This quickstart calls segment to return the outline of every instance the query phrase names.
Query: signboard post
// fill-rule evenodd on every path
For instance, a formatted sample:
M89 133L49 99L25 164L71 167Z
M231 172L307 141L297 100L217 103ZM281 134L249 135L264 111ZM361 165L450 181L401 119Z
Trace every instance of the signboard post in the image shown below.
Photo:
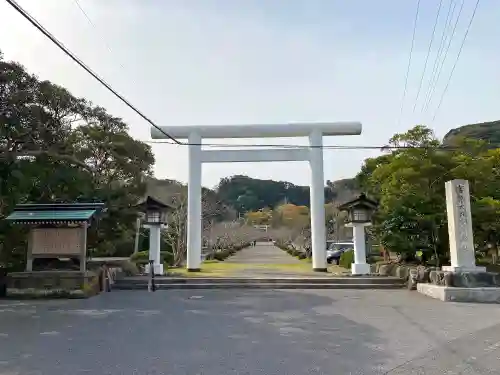
M154 260L150 260L149 274L148 291L153 292L157 291L156 290L155 279L154 264Z

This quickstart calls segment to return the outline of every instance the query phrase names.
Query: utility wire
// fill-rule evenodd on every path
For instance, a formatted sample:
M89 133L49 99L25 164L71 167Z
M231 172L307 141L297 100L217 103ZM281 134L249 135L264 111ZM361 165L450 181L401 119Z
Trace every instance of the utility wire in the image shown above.
M460 8L456 19L453 28L450 38L448 41L446 48L444 52L444 56L439 67L436 78L433 85L428 97L426 105L424 111L427 111L431 102L441 75L450 47L456 32L457 26L459 22L465 2L465 0L462 0Z
M451 24L452 19L456 6L456 0L451 0L448 9L443 29L441 34L441 38L434 62L432 71L431 76L429 80L429 85L426 91L426 95L425 95L421 110L421 115L424 112L429 94L431 90L434 83L435 78L437 74L437 69L439 65L441 56L446 43L447 37L447 32Z
M295 148L300 148L309 149L313 148L330 149L345 149L349 150L358 149L376 149L380 150L413 149L433 149L447 151L454 151L459 149L453 147L441 146L437 147L391 146L349 146L331 145L315 146L289 145L255 144L251 145L207 143L206 144L181 142L167 133L146 116L108 84L65 46L14 0L5 0L10 5L32 24L36 28L75 62L125 104L137 114L166 136L171 141L146 142L153 144L175 144L185 146L189 146L228 147L278 147L286 149ZM449 84L460 55L478 6L479 0L477 2L458 55L454 65L447 84L442 96L438 107L436 113L440 106Z
M438 105L434 113L432 121L434 121L439 111L450 84L452 78L456 67L459 60L466 40L469 32L477 11L480 1L481 0L477 0L472 14L468 25L466 30L458 53L447 82L445 87L443 91Z
M448 146L429 147L431 146L396 146L384 145L380 146L374 145L370 146L356 145L351 146L347 145L324 145L320 146L316 145L296 145L274 144L238 144L216 143L186 143L182 145L230 148L236 147L241 148L265 148L288 149L316 149L318 148L328 150L394 150L417 149L428 150L430 149L446 151L458 151L462 149L458 147ZM170 141L145 141L149 144L172 144Z
M107 83L81 60L75 55L56 38L14 0L6 0L8 4L12 6L17 11L59 48L68 56L94 78L125 104L137 114L166 136L176 144L184 144L170 135L163 130L149 118L127 100Z
M403 93L401 103L400 113L398 121L398 128L401 122L407 90L409 74L411 65L412 57L414 46L416 31L420 5L421 0L418 0L416 10L413 28L410 51L409 56L407 68Z
M440 0L440 1L432 33L424 65L424 67L420 81L418 90L413 109L413 113L415 112L416 106L418 101L422 86L430 54L435 35L436 28L438 23L439 17L441 10L443 2L443 0Z
M75 4L91 26L96 30L97 30L97 26L96 25L92 20L81 4L79 0L73 0ZM101 39L103 40L104 44L108 50L108 51L112 56L113 54L112 50L110 46L106 41L106 40L102 39L101 35ZM125 70L124 66L123 65L120 61L116 61L121 68Z

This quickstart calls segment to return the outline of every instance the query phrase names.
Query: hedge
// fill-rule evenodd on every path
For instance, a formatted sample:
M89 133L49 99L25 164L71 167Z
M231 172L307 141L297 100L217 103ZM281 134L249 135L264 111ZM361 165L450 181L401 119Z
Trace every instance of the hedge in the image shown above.
M237 245L230 248L219 251L213 253L213 259L220 261L223 261L229 257L233 255L238 251L250 246L250 243L245 243L241 245Z
M339 263L340 266L349 269L351 269L351 264L354 263L354 250L350 250L343 252L341 255Z
M275 242L275 246L285 251L290 255L297 258L302 260L307 258L307 256L305 252L294 248L280 242Z
M135 263L138 264L147 264L149 261L149 251L140 251L130 256L130 260ZM168 265L172 265L173 263L174 257L172 253L165 251L161 251L160 253L160 257L161 263L167 264Z

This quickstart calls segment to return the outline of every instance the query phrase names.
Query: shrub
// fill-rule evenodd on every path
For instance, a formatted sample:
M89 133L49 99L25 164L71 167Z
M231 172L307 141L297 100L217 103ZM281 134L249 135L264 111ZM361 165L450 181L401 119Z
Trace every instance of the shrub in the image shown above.
M122 261L119 265L119 266L124 274L127 276L131 276L138 275L140 272L137 266L137 264L130 261Z
M161 259L162 263L166 264L170 266L173 265L174 261L174 257L173 253L166 251L162 251L160 254Z
M141 251L134 254L130 257L131 261L137 264L147 264L149 261L149 251ZM166 251L162 251L161 253L160 251L160 262L168 265L172 265L173 263L174 257L172 253Z
M232 255L232 252L228 249L224 249L226 250L219 251L215 253L213 257L215 260L222 261L226 259L227 258Z
M248 243L238 245L234 245L223 250L215 252L213 255L213 259L217 260L218 261L222 261L229 257L229 256L233 255L238 251L250 246L250 244Z
M354 263L354 250L350 250L343 252L340 258L339 265L342 267L349 269L351 268L351 264Z
M306 253L293 247L294 246L281 242L276 241L278 242L275 242L275 246L285 251L290 255L297 258L302 260L308 258Z
M302 260L307 258L307 255L305 253L301 253L298 255L298 259Z

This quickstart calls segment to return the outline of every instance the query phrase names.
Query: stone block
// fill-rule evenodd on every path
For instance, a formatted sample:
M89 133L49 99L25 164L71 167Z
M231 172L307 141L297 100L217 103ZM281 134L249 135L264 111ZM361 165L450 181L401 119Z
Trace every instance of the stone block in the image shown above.
M431 284L445 286L453 286L453 280L452 273L443 271L435 270L429 272L429 280Z
M402 266L397 266L395 269L394 276L407 280L409 276L410 272L410 268L409 266L401 265Z
M407 286L409 290L415 290L417 289L418 277L418 270L415 268L413 268L409 270L409 278L408 276Z
M422 294L446 302L465 302L488 303L500 303L500 287L472 288L451 287L447 286L421 283L417 285L417 291Z
M379 267L378 273L383 276L393 276L394 274L395 269L397 266L397 264L381 264Z
M456 287L472 288L489 287L500 287L500 274L487 272L461 272L459 273L452 273L452 285Z
M426 283L430 281L429 275L430 277L430 272L432 271L439 270L435 267L431 267L419 266L417 268L418 275L417 276L417 282L422 283Z
M7 295L12 297L35 298L49 297L70 298L80 298L92 296L100 292L99 280L98 275L94 272L89 271L85 272L77 271L33 271L29 272L19 272L7 274Z

